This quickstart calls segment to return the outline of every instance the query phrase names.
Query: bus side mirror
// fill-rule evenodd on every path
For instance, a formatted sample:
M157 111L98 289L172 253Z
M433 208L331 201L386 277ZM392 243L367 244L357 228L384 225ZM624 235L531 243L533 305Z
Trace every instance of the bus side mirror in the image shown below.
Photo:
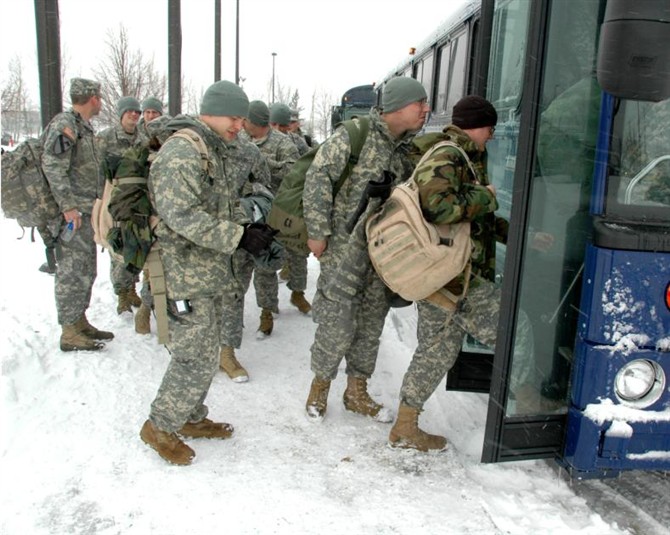
M670 98L670 3L666 0L608 0L600 35L597 65L597 79L603 89L616 97L630 99L656 102Z

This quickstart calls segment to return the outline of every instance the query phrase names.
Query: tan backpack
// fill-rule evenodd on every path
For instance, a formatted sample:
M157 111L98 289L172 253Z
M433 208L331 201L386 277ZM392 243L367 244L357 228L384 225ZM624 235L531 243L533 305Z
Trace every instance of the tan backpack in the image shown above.
M369 257L377 273L389 288L406 300L413 301L427 299L452 310L457 301L466 295L468 276L461 296L456 296L443 289L445 285L465 271L470 272L471 243L469 222L441 225L432 224L426 221L422 213L417 184L415 180L416 170L439 148L450 146L457 148L467 163L474 177L476 173L468 156L458 145L450 141L444 141L436 144L424 154L409 180L393 188L389 198L380 209L369 218L366 224Z

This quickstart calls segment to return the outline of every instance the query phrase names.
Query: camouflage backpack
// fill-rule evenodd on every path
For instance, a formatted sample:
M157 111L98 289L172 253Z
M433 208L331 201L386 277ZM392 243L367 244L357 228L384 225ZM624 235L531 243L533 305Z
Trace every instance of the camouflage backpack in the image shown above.
M58 228L61 216L60 211L41 166L41 160L43 149L40 139L31 138L22 142L12 151L8 151L2 154L1 192L2 190L1 205L5 218L14 219L23 227L34 227L39 229Z

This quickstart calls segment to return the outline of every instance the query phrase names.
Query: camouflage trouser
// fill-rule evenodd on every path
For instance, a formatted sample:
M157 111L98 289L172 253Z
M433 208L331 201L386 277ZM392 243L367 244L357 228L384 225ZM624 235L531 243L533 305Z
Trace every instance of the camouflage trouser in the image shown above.
M220 336L220 342L222 346L230 346L238 349L241 345L244 323L243 324L244 312L244 298L250 283L251 278L255 265L253 257L247 252L238 248L232 256L236 285L235 291L223 293L222 318Z
M110 278L116 295L122 290L133 288L138 279L136 275L131 274L125 267L123 262L113 255L110 250Z
M350 301L332 301L319 289L316 293L313 304L313 320L318 324L311 350L311 368L315 375L322 379L335 379L339 365L343 357L347 362L346 375L370 378L375 368L381 335L389 308L388 299L388 290L371 267L362 290Z
M256 267L254 270L253 281L256 297L256 301L259 308L265 308L270 310L275 313L279 313L278 304L278 277L276 271Z
M191 299L192 312L178 317L168 311L168 324L170 340L167 347L172 356L155 399L151 404L150 419L159 429L168 432L176 432L188 421L193 422L201 421L208 413L208 409L204 403L213 378L219 367L219 335L222 312L222 296Z
M403 380L400 395L401 402L420 410L458 358L465 334L469 334L479 342L491 346L495 346L500 307L500 289L488 281L479 280L478 285L469 291L465 305L462 310L451 312L425 301L418 301L418 322L417 331L418 345ZM519 311L515 344L515 355L533 355L533 339L529 320L524 312ZM524 370L512 378L512 389L522 380L529 370L523 366L516 366Z
M89 307L93 284L97 274L97 255L90 215L82 214L81 225L69 242L64 242L59 238L56 248L57 268L55 279L55 298L59 325L75 324ZM64 219L62 228L66 227Z
M297 253L287 250L287 263L289 271L289 279L287 283L288 288L293 291L304 292L307 284L307 260L308 256L303 253Z

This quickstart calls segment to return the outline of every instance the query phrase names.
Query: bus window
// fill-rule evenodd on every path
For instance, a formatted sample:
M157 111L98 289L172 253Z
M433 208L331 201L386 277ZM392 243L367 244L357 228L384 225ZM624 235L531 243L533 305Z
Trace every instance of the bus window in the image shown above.
M422 71L421 78L417 77L417 80L419 80L425 89L427 94L428 102L432 104L432 87L434 55L432 51L428 55L423 58L421 62L422 66Z
M439 64L437 91L437 98L433 109L437 114L447 113L449 122L453 105L464 96L467 65L467 53L468 51L467 32L462 32L440 48L438 52Z
M617 216L629 220L667 220L670 213L670 136L666 133L670 122L670 99L659 102L647 102L623 100L618 103L615 114L610 173L607 184L607 197L605 210L608 216Z

